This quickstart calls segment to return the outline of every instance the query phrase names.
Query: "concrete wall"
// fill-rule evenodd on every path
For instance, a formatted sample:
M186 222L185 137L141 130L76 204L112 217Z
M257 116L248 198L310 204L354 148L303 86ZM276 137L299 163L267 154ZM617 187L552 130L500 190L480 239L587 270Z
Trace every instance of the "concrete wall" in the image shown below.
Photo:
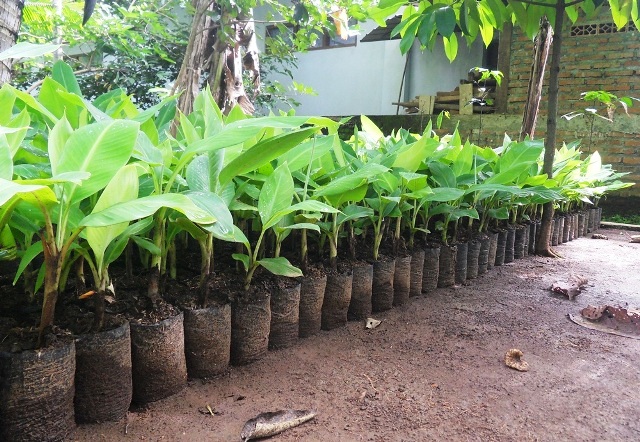
M409 53L410 58L406 82L402 92L400 88L406 59L399 51L399 40L371 42L362 43L358 40L377 27L373 21L360 24L361 29L356 46L316 50L297 54L298 68L292 71L294 80L314 89L317 95L298 95L295 99L301 103L296 112L301 115L395 115L396 109L392 102L408 100L418 95L434 95L438 91L453 90L466 75L470 68L483 65L483 44L479 41L470 48L461 39L458 58L452 63L446 58L441 41L437 42L433 52L420 50L419 45L415 45ZM265 24L258 24L255 31L263 40L265 33ZM290 84L292 80L285 76L273 77L284 84ZM255 12L256 19L264 18L264 11L258 7Z
M468 47L462 38L458 38L460 45L457 57L451 64L445 54L442 39L439 38L432 52L427 50L421 51L418 44L413 47L410 61L408 77L409 88L406 99L411 99L418 95L434 95L440 91L450 91L459 85L461 79L467 79L468 71L474 67L482 67L483 63L484 46L480 39L474 42L472 46Z

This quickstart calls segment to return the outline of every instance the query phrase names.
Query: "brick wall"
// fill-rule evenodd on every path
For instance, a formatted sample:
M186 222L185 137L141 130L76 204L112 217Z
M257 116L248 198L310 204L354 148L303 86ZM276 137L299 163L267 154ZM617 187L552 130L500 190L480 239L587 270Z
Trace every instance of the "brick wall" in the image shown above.
M604 6L597 15L589 19L582 19L574 24L568 23L564 30L560 74L559 105L559 115L581 110L594 104L580 100L580 93L591 90L605 90L620 97L625 96L640 98L640 34L632 24L620 31L613 25L610 11ZM558 119L558 142L581 139L583 151L599 150L604 162L611 163L617 171L630 173L625 179L639 184L619 192L621 196L640 196L640 102L635 102L629 110L630 116L626 116L621 108L616 111L613 124L596 118L592 138L592 145L589 150L590 121L582 116L570 121ZM524 108L533 54L533 43L515 26L511 50L508 114L521 116ZM548 72L551 56L549 56L539 118L535 136L540 138L545 137ZM520 122L512 121L517 126L505 128L508 134L516 134ZM487 135L488 144L492 145L501 137ZM574 32L587 35L570 35Z
M615 25L611 27L606 24L613 22L608 8L602 8L601 12L593 18L580 20L573 25L568 23L564 30L560 77L559 111L561 115L572 111L584 109L588 105L579 99L581 93L590 90L604 90L619 96L629 96L640 98L640 34L633 25L626 27L624 32L608 32L616 30ZM515 26L512 45L509 91L509 113L521 114L525 102L533 53L533 43ZM571 26L578 26L581 33L596 33L596 35L585 35L571 36ZM630 113L640 114L640 102L630 109ZM545 95L547 91L545 86L540 110L546 109ZM548 61L550 65L551 56Z

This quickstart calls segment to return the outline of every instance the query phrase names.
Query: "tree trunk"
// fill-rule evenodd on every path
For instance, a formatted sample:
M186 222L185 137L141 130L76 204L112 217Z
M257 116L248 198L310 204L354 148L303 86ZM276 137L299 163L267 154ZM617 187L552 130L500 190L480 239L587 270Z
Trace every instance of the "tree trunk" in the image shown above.
M522 125L520 133L520 140L527 136L533 139L542 93L543 81L550 47L553 40L553 31L546 16L541 19L539 30L535 40L533 60L528 87L528 94L525 106Z
M547 131L545 141L545 146L543 167L543 171L551 179L553 172L553 164L555 152L557 120L560 64L563 37L562 36L565 11L565 0L558 0L556 7L556 16L554 28L556 30L552 45L552 50L549 83L548 110L547 121ZM540 240L536 246L536 253L547 256L556 256L550 249L551 222L554 211L553 202L544 204Z
M16 43L21 24L22 15L22 11L24 4L24 0L4 0L0 2L0 52L8 49ZM0 61L0 85L11 80L12 59Z
M238 103L245 114L253 114L255 110L252 100L248 96L244 86L243 77L244 70L250 71L253 82L254 89L257 93L260 83L258 52L252 12L250 8L247 13L239 16L237 21L233 21L231 25L235 31L235 37L232 43L224 42L220 37L214 46L213 62L210 69L209 84L212 92L223 113L227 114ZM229 22L228 13L222 12L221 23ZM243 48L246 55L242 56Z
M200 89L200 82L205 54L211 45L211 29L212 21L210 15L205 13L213 3L209 0L193 0L192 5L195 11L193 19L188 43L183 61L177 78L173 87L173 92L182 92L178 102L178 109L185 114L189 114L192 110L194 101Z
M254 91L258 90L260 82L258 58L258 50L254 27L252 8L234 17L220 5L210 0L191 0L195 11L189 41L181 68L173 89L182 92L177 107L184 113L189 113L192 109L194 100L200 88L200 82L203 70L208 66L209 76L208 83L214 98L223 112L227 113L238 103L246 114L252 114L255 109L244 88L243 73L246 70L250 72L254 85ZM221 16L217 22L213 22L206 10L215 10ZM235 32L231 35L225 34L230 28Z

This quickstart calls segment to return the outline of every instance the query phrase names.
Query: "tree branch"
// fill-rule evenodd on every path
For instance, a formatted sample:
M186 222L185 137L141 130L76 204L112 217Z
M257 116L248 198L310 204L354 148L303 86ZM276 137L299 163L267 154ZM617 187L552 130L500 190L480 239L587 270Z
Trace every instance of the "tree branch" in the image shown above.
M98 72L102 72L108 70L108 68L85 68L87 69L82 69L74 71L74 75L78 75L87 73ZM34 83L27 89L26 88L25 92L30 93L37 88L42 85L42 84L44 80L39 80Z

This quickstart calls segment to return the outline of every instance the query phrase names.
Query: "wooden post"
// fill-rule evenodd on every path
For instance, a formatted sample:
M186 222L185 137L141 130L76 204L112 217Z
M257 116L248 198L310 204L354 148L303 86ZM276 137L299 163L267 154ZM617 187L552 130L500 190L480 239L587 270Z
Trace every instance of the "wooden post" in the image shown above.
M432 115L434 110L435 100L435 96L429 95L418 95L419 109L421 114Z
M530 75L527 100L525 106L522 125L520 133L520 140L527 136L533 139L535 129L539 110L539 105L541 100L543 83L547 60L552 42L554 32L546 16L541 19L538 35L536 37L534 47L534 55Z
M466 84L461 84L459 87L460 96L459 101L459 115L473 115L473 105L471 101L473 98L473 83L468 83Z

